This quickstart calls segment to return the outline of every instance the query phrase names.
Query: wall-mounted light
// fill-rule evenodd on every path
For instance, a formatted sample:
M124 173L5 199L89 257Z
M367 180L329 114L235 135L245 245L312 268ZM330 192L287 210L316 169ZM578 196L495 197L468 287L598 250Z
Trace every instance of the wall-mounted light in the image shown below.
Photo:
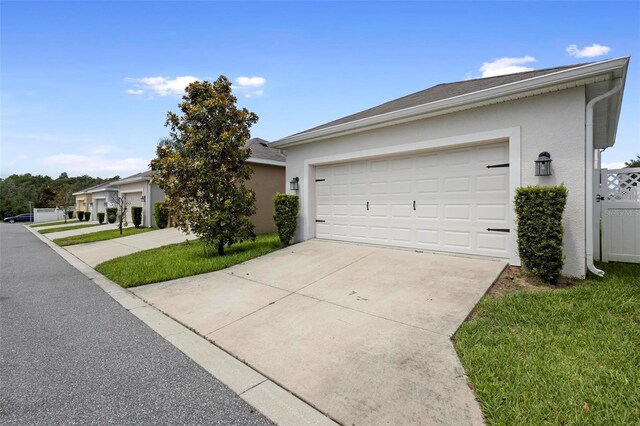
M294 191L298 191L299 189L299 179L298 177L294 177L290 182L290 190Z
M146 196L144 195L142 196L141 197L141 201L143 204L146 200Z
M551 168L550 164L552 160L550 154L547 152L541 152L537 160L535 160L535 176L547 176L551 175Z
M105 201L103 204L105 208L108 207L108 203Z

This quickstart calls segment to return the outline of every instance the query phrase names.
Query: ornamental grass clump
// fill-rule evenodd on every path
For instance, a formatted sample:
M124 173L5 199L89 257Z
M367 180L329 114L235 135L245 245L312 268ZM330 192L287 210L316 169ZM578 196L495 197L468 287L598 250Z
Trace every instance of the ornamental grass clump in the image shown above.
M560 276L564 260L563 253L563 234L562 217L566 204L568 192L564 185L558 186L533 186L517 188L515 198L515 209L517 217L517 231L518 251L523 266L546 283L556 284Z

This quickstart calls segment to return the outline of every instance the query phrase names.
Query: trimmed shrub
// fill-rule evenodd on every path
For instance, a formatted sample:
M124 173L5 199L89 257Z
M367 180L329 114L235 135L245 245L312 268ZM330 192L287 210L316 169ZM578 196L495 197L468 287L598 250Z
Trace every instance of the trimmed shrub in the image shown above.
M68 211L67 214L68 218L71 219L73 218L74 212L72 211Z
M156 226L161 229L166 228L169 218L169 208L168 203L164 202L159 202L155 203L154 210L154 215Z
M135 227L135 228L139 228L142 222L142 207L136 206L132 206L131 209L132 220Z
M103 224L105 220L105 213L103 212L98 212L97 215L98 222L101 224Z
M84 219L84 213L83 211L79 211L78 210L77 215L79 221L83 221Z
M566 204L568 192L565 186L530 186L517 189L515 197L515 209L517 217L517 232L518 250L523 266L545 282L551 284L556 284L560 276L564 260L563 255L563 237L562 216Z
M91 217L91 212L84 212L84 219L85 221L89 221Z
M277 227L280 240L283 244L289 244L293 237L296 231L299 206L298 197L294 195L290 195L282 193L278 193L274 196L275 212L274 219Z
M108 223L111 224L115 223L117 219L117 208L113 207L106 209L107 219Z

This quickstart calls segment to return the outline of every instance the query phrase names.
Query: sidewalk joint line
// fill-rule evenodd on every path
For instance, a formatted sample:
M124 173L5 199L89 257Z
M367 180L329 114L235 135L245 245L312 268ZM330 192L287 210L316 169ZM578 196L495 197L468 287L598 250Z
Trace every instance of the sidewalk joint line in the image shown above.
M262 384L270 380L267 378L264 379L264 380L252 386L238 394L240 396Z

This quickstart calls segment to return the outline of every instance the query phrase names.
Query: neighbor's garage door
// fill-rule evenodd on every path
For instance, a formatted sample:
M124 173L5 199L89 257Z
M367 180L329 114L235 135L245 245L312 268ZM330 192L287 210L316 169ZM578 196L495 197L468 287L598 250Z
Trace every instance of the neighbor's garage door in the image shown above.
M509 199L508 146L506 142L459 149L419 154L316 167L316 237L320 238L497 257L508 258L509 234L503 231L510 227L508 220Z
M138 207L142 206L141 196L142 198L142 192L137 192L133 193L126 193L125 195L127 203L130 203L127 210L127 221L129 225L133 225L132 216L132 211L131 207L138 206Z

